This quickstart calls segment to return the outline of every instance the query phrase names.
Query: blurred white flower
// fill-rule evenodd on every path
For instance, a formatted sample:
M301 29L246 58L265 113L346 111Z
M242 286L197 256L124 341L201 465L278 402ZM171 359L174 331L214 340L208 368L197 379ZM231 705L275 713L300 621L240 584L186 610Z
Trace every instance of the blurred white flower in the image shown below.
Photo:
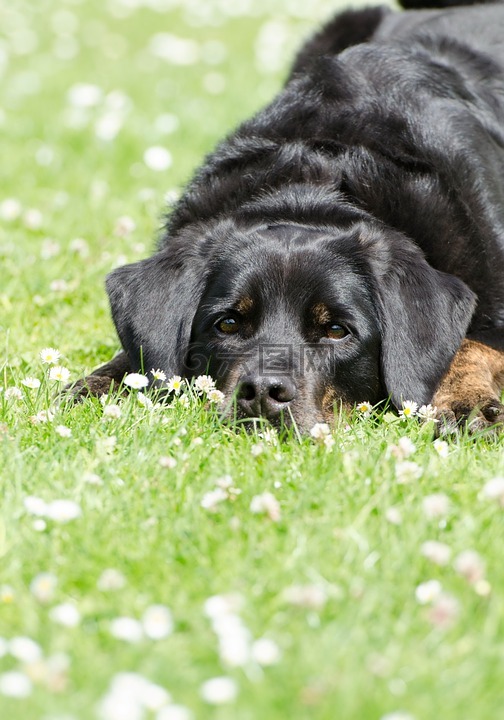
M55 606L51 610L49 614L50 618L55 622L69 628L79 625L81 618L80 612L75 605L69 602L65 602Z
M117 617L110 622L110 632L113 637L127 642L134 643L140 642L143 639L144 635L142 624L136 619L128 617Z
M400 525L402 522L402 517L401 513L398 509L394 507L389 507L385 512L385 517L388 522L394 525Z
M33 595L39 602L46 603L51 602L54 598L58 580L54 574L46 572L41 572L33 578L30 584L30 590Z
M217 487L217 488L204 494L200 504L202 508L209 510L213 512L216 511L218 505L229 498L228 493L221 488Z
M170 704L160 709L156 715L155 720L193 720L193 715L191 711L186 707L181 705L175 704Z
M225 401L225 396L223 392L215 388L208 391L207 396L210 401L215 403L217 404L221 404Z
M450 507L450 500L445 494L439 493L435 493L425 497L422 502L422 506L425 516L429 519L444 518L449 513Z
M435 580L430 580L418 585L415 591L415 595L418 603L423 605L431 603L442 593L442 587L439 581Z
M125 385L132 388L138 390L146 387L149 383L148 378L144 375L137 373L131 373L125 376L123 381Z
M46 517L58 523L66 523L78 518L83 514L81 508L75 501L64 499L59 499L48 503L46 511Z
M316 440L320 441L324 441L325 438L330 435L330 426L326 423L317 423L310 429L310 435Z
M263 666L268 666L273 665L279 662L281 655L279 647L273 640L266 638L259 638L252 645L251 652L252 658L259 664Z
M154 640L159 640L167 637L173 632L173 619L170 610L164 605L155 604L147 608L142 617L142 623L144 632L147 637Z
M38 497L34 496L26 496L23 501L24 506L28 513L37 516L42 517L46 515L47 510L47 506L46 502L42 499Z
M327 602L327 595L325 591L322 587L315 585L295 585L285 588L282 593L282 597L285 602L300 607L316 610L321 610Z
M412 461L405 460L403 461L397 462L395 468L396 480L398 484L407 484L417 480L422 476L423 472L422 468L416 463Z
M430 622L435 626L444 629L451 627L453 625L459 614L460 610L458 601L452 596L446 593L440 593L433 601L427 616Z
M200 693L203 700L209 704L216 705L224 704L232 702L235 700L238 693L238 688L236 683L232 678L226 677L215 677L204 682L200 689Z
M392 444L389 448L390 452L393 456L399 460L403 460L409 457L415 453L417 448L408 436L403 436L398 440L397 444Z
M67 96L68 101L73 107L86 108L97 106L102 101L103 95L103 90L96 85L87 83L76 83L68 89Z
M160 369L151 369L151 376L152 374L154 380L166 381L166 375L164 371Z
M136 223L131 217L127 216L120 216L116 221L114 229L114 235L121 237L125 237L131 234L136 228Z
M19 200L12 198L7 198L0 203L0 219L7 221L13 221L17 219L21 216L22 210L22 206Z
M32 691L32 684L29 678L24 673L17 671L11 671L0 674L0 693L8 697L19 698L19 699L28 697Z
M444 543L436 541L426 541L421 546L421 554L429 560L440 566L444 566L449 563L451 556L451 548Z
M114 591L122 589L126 584L126 578L120 571L114 568L108 568L103 571L97 581L97 586L100 591Z
M68 427L63 425L59 425L55 427L55 431L59 436L63 438L67 438L71 437L72 433L71 429Z
M22 663L33 663L39 660L42 656L42 650L39 644L29 637L18 636L11 639L8 644L8 650L11 656Z
M495 477L487 481L482 490L481 495L483 498L495 501L502 507L504 507L504 477Z
M104 406L103 412L103 416L108 419L119 419L121 416L121 409L119 405L115 404L109 404Z
M261 514L266 514L272 521L278 521L281 515L280 504L271 492L265 492L261 494L253 497L250 504L250 509L252 513Z
M15 386L12 386L5 389L4 397L7 399L11 399L18 400L22 399L23 395L21 389Z
M485 569L485 565L481 556L475 550L466 550L457 555L454 561L454 569L468 581L472 585L484 579Z
M426 405L422 405L419 409L417 414L421 421L426 422L431 421L438 422L436 415L438 411L436 407L430 404Z
M177 465L177 460L174 458L170 456L163 456L159 458L159 465L164 468L171 469L175 468Z
M166 171L172 164L172 155L167 149L161 146L151 146L144 153L143 159L145 164L149 169L158 172Z
M25 378L21 380L21 384L30 389L37 389L40 387L41 383L37 378L29 377L25 377Z
M52 366L49 371L49 379L53 381L62 382L68 382L70 375L70 371L66 367L60 366Z
M449 455L449 446L447 442L438 438L433 442L433 446L437 453L440 457L445 458Z

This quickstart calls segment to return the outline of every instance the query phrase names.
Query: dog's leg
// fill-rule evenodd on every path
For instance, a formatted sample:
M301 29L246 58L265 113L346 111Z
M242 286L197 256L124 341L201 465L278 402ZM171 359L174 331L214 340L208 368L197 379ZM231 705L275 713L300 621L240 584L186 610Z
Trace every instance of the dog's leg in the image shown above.
M467 423L468 430L472 433L491 428L501 431L504 427L504 406L501 402L501 393L504 388L504 350L500 347L500 342L496 342L493 347L478 340L465 339L453 360L449 369L437 389L432 402L438 408L439 430L441 434L452 433Z
M98 368L90 375L65 388L64 392L75 400L78 400L88 396L100 396L107 393L120 384L126 374L131 372L131 366L127 355L123 350L109 362Z

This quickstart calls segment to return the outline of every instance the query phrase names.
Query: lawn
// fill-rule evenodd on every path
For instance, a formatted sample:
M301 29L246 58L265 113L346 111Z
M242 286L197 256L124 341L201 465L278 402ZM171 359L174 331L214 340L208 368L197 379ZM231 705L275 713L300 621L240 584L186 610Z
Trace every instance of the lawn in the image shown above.
M502 438L464 436L434 443L434 423L402 418L387 410L339 418L331 437L277 437L264 427L251 434L219 423L218 408L203 391L185 386L171 404L161 406L135 389L128 398L90 399L76 406L56 403L57 388L109 359L118 348L104 289L104 276L116 266L145 257L151 250L162 217L202 158L231 127L268 101L279 87L296 44L335 6L331 1L243 0L12 0L0 9L0 248L1 270L0 485L0 717L4 720L279 720L490 720L501 718L504 702L504 581L503 548L504 462Z

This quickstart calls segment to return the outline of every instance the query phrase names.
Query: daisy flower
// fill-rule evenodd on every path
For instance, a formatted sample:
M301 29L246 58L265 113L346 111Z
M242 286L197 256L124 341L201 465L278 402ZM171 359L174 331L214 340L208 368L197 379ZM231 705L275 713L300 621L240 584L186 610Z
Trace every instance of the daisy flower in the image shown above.
M58 366L56 365L50 368L49 375L49 379L53 381L62 382L68 382L70 376L70 372L67 368L63 366Z
M164 468L173 469L177 464L177 460L174 458L170 456L163 456L159 458L159 465Z
M81 507L75 502L71 500L59 499L60 500L55 500L49 503L46 508L46 517L47 517L55 522L65 523L78 518L82 515Z
M15 386L11 386L13 387L6 388L4 395L6 399L11 399L18 400L22 399L23 395L21 389Z
M144 636L142 624L138 620L128 617L117 617L110 622L110 632L112 636L125 642L136 643L142 640Z
M370 402L369 401L365 401L360 403L356 406L357 411L361 414L362 417L369 417L371 413L373 408Z
M110 419L119 419L121 415L121 410L118 404L110 404L104 406L103 412L103 416Z
M482 490L481 495L483 498L495 501L503 507L504 507L504 477L495 477L488 481L487 481Z
M266 638L260 638L253 643L251 650L252 658L259 664L263 666L268 666L273 665L279 662L281 655L278 645L273 640Z
M125 385L133 389L139 390L146 387L149 383L148 379L145 375L137 373L131 373L125 376L123 381Z
M63 425L59 425L55 427L55 431L60 437L67 438L71 437L72 433L71 429L68 427Z
M439 597L442 591L442 586L438 580L429 580L417 586L415 593L416 598L418 603L423 605L431 603L437 598Z
M138 403L142 406L148 409L152 409L154 406L154 404L151 399L144 394L140 391L138 391L137 395L136 395Z
M26 698L32 693L32 683L28 676L21 672L12 670L4 673L0 677L0 694L8 697L19 698Z
M20 381L22 385L30 389L37 389L40 387L41 383L37 378L29 377L27 377Z
M447 442L438 438L434 441L433 446L437 453L440 457L445 458L449 455L449 446Z
M233 702L236 698L238 691L237 683L231 677L215 677L204 682L200 689L200 693L203 700L209 704L218 705Z
M418 417L424 422L431 421L438 422L437 417L437 413L438 411L436 407L430 404L426 405L422 405L419 409L417 413Z
M79 625L81 618L81 614L74 604L66 602L53 607L49 613L49 617L56 623L69 628L75 627Z
M144 632L147 637L153 640L158 640L166 638L172 633L174 624L171 612L166 606L157 604L147 608L142 617L142 623Z
M310 429L310 435L316 440L320 441L324 441L325 438L330 435L330 429L328 423L317 423Z
M178 375L174 375L168 380L167 384L167 388L170 392L174 392L178 396L181 391L184 384L184 380Z
M194 382L194 387L198 392L203 393L208 393L215 389L215 383L211 376L207 375L201 375L196 378Z
M430 561L440 566L446 566L450 560L451 556L451 548L444 543L432 540L423 543L421 547L421 554Z
M418 404L413 401L403 401L402 408L399 412L399 416L406 419L413 417L417 414L418 410Z
M395 469L396 479L399 484L406 484L418 480L422 476L423 472L422 468L415 462L405 460L397 463Z
M55 596L56 588L58 582L57 578L54 574L46 572L41 572L33 578L30 584L30 590L33 595L39 602L46 603L51 602Z
M44 364L55 365L59 361L61 357L61 353L56 349L49 347L41 350L39 354L41 360Z
M160 369L152 369L150 372L154 379L154 380L158 380L165 381L166 379L166 375L164 371Z
M212 389L208 392L207 396L210 401L216 403L216 404L220 404L224 402L225 397L224 393L217 389Z
M279 502L272 493L267 492L254 496L251 501L250 508L251 512L257 514L266 514L273 521L278 521L281 515Z
M445 494L439 493L435 493L425 497L422 502L422 508L425 515L428 519L444 518L450 510L450 500Z

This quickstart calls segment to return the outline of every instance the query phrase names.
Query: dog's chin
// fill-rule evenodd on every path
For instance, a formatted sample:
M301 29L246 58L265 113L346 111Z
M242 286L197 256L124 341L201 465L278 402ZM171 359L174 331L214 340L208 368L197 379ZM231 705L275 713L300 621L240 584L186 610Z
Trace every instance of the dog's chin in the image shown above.
M274 416L263 415L259 416L251 416L241 409L236 401L231 401L224 405L220 416L222 421L228 425L234 426L238 429L242 428L248 431L260 430L264 427L274 428L278 432L294 432L307 435L316 423L326 423L330 425L334 422L334 413L325 413L321 410L314 408L310 409L299 407L290 407Z

